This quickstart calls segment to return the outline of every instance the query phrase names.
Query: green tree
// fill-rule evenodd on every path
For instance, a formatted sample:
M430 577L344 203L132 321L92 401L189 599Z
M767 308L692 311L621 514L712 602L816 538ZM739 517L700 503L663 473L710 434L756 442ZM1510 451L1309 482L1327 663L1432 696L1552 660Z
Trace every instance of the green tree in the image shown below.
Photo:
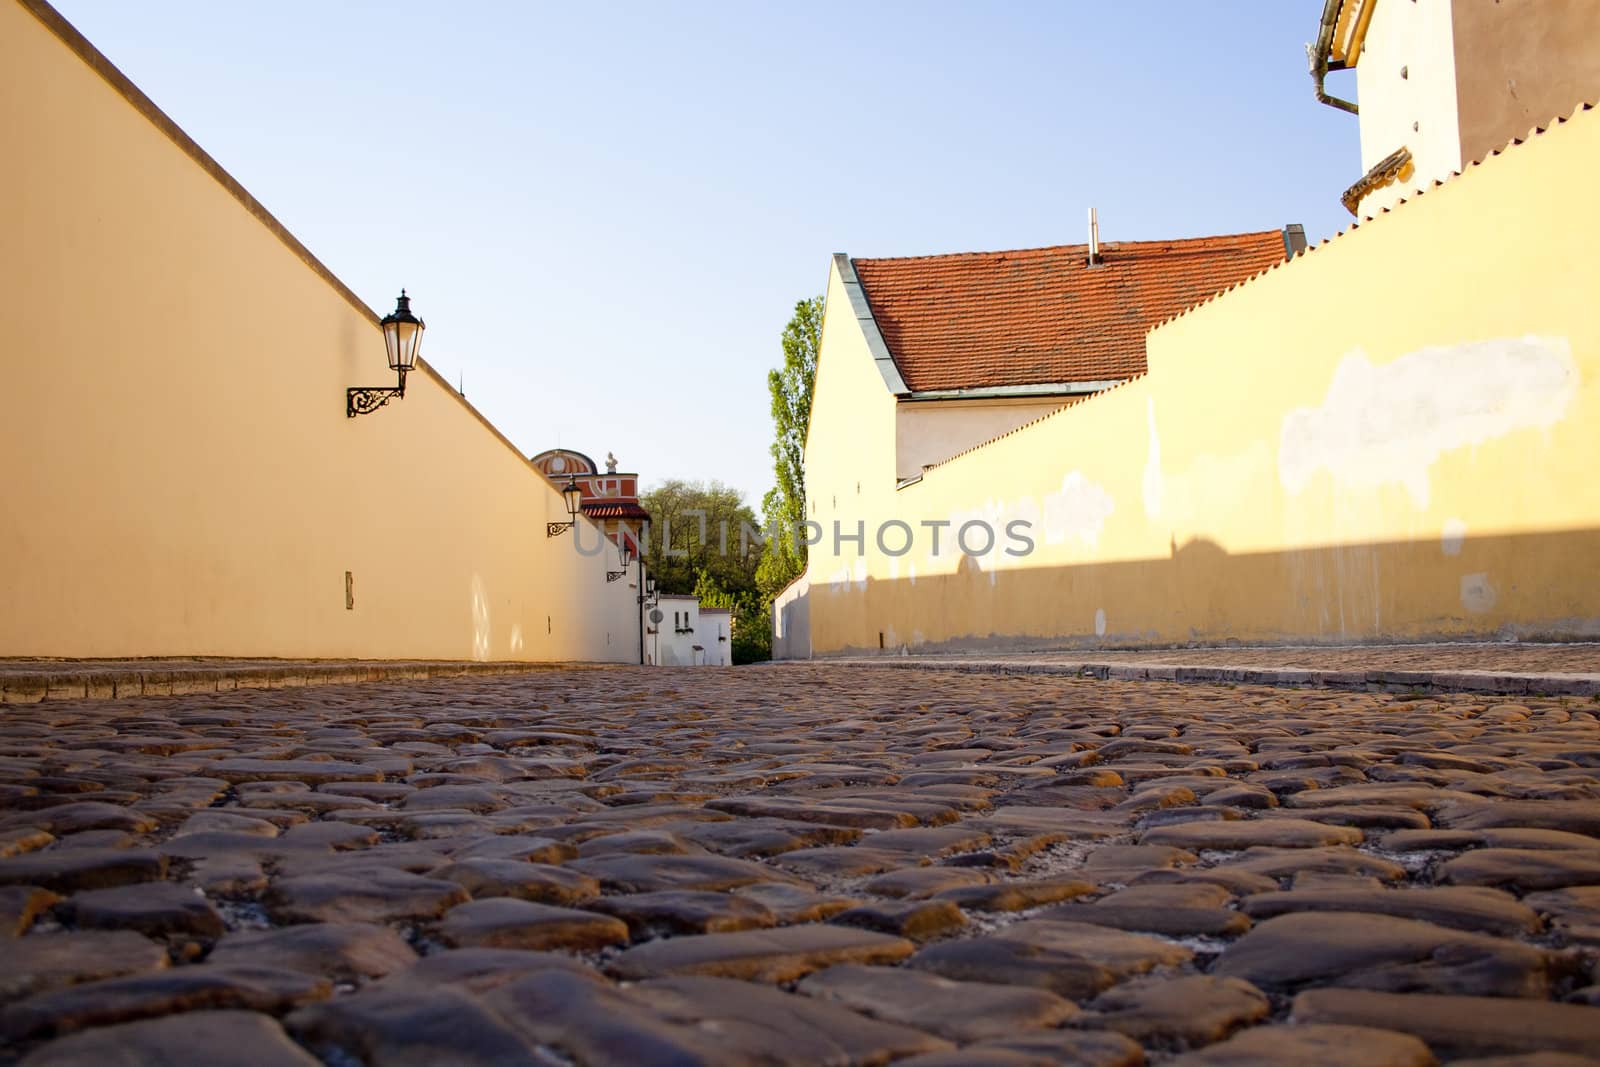
M731 609L731 658L735 665L763 661L771 658L770 600L751 588L736 594L723 589L708 571L702 571L698 578L693 594L702 607L718 607Z
M640 496L642 506L652 514L645 562L661 593L694 595L702 575L708 575L718 588L736 596L756 589L756 570L760 560L760 544L754 535L741 540L741 531L759 529L758 520L736 490L717 481L701 482L670 480Z
M824 311L824 297L818 296L796 302L794 313L782 333L783 365L768 372L768 382L775 436L770 450L774 461L775 484L762 501L768 530L782 531L780 536L769 537L758 569L757 584L767 602L805 570L807 554L796 533L805 517L804 447L808 429Z

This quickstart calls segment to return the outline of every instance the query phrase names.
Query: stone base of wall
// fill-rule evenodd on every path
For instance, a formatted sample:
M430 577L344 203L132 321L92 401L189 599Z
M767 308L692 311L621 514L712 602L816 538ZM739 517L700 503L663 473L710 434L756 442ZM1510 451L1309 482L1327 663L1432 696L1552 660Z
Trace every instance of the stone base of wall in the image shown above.
M9 704L57 700L105 699L217 692L254 688L284 688L317 685L524 673L598 665L513 662L445 661L161 659L111 660L28 660L0 660L0 703Z

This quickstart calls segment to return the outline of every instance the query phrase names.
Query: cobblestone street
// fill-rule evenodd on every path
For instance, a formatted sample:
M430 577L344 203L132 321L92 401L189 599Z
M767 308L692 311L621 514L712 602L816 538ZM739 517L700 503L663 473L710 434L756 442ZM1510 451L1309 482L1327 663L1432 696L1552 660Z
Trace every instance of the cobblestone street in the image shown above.
M808 664L729 670L614 669L10 705L0 715L0 1063L348 1065L537 1064L1274 1065L1600 1065L1600 701L1579 697L1380 693Z

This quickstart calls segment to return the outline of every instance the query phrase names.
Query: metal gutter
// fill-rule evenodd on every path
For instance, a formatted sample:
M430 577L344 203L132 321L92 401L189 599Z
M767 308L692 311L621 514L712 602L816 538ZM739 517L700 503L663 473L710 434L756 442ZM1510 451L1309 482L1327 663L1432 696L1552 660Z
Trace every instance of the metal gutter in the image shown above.
M1316 44L1307 46L1310 73L1314 82L1316 99L1321 103L1354 114L1359 114L1358 104L1330 96L1325 91L1325 76L1331 69L1345 69L1344 65L1334 67L1330 65L1330 52L1334 33L1340 12L1345 0L1326 0Z
M842 281L844 289L870 352L889 391L899 398L911 395L911 390L906 384L885 343L855 272L850 257L844 253L835 253L833 259Z

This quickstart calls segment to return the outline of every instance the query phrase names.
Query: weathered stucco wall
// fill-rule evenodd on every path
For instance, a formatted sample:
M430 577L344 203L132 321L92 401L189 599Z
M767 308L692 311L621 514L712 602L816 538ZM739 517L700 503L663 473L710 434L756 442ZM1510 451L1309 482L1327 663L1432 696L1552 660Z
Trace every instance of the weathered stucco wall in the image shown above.
M0 113L8 161L0 171L0 292L6 293L6 337L0 351L0 656L187 655L636 661L639 641L632 589L602 577L615 558L577 556L571 534L547 541L543 523L567 518L559 493L429 370L412 373L405 398L370 416L346 418L344 388L392 381L375 317L323 274L23 5L0 1ZM352 574L354 610L346 610L346 571Z
M1593 311L1600 271L1591 243L1600 223L1591 177L1600 166L1600 117L1589 112L1153 331L1149 339L1150 374L929 471L920 482L896 492L877 439L893 414L853 321L824 333L807 468L824 537L811 551L809 613L815 654L909 646L1139 645L1231 641L1348 641L1502 635L1600 637L1600 478L1600 320ZM961 524L981 518L999 535L993 553L970 557L951 547ZM885 520L903 521L916 537L912 551L892 557L873 535ZM867 551L833 539L833 520L848 534L864 519ZM1034 549L1022 555L1006 526L1025 519ZM942 553L932 554L929 523L942 523ZM892 528L886 547L898 551L906 534Z
M1461 153L1463 160L1476 160L1560 116L1569 115L1580 103L1600 101L1600 4L1592 0L1457 0L1453 5Z

